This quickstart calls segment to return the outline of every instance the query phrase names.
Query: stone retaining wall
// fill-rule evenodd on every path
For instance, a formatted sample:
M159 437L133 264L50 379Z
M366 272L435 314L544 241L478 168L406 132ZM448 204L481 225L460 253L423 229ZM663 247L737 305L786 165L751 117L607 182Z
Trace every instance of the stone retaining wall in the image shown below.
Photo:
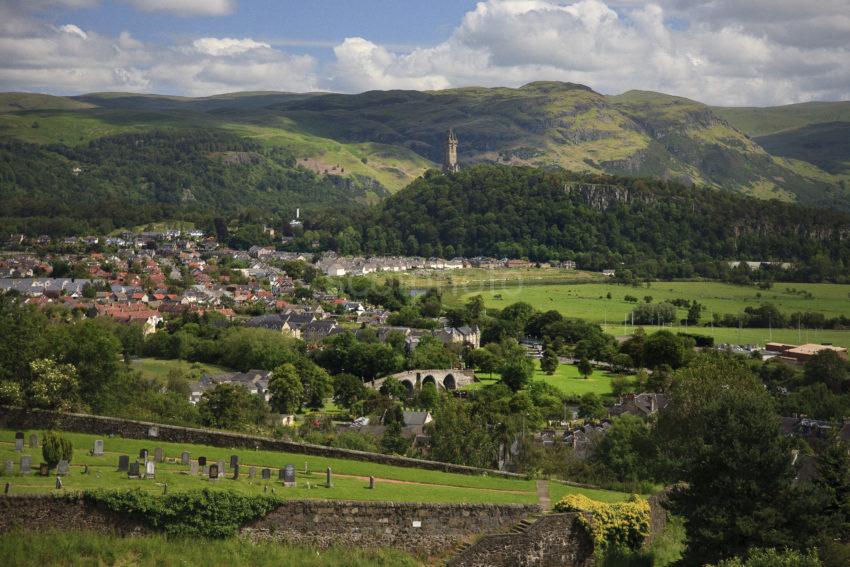
M84 502L82 498L56 497L52 495L8 495L0 497L0 533L15 531L41 531L45 530L74 531L83 530L120 535L143 534L150 531L140 524L112 512Z
M15 429L55 429L108 436L112 435L135 439L157 439L169 442L199 444L230 448L248 448L262 450L280 451L324 457L349 459L398 466L473 475L484 474L512 478L526 478L522 475L507 472L426 460L300 443L235 433L160 424L100 416L0 406L0 428Z

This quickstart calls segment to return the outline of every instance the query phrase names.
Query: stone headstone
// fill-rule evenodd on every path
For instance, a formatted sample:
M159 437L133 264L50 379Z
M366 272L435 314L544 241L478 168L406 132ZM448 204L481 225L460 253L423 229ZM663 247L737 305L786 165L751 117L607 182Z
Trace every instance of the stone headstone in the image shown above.
M139 458L142 462L146 462L148 457L149 453L147 449L141 449L139 453Z
M240 465L237 463L232 467L233 473L233 480L238 480L239 478L240 469Z
M204 467L207 463L207 460L205 456L200 456L198 459L198 463L200 467Z
M181 464L186 466L190 465L190 453L187 451L183 451L181 454Z
M239 459L238 455L231 455L230 458L230 467L232 468L236 467L239 463Z
M162 448L158 447L154 449L154 458L155 462L160 463L164 462L164 452Z
M14 462L11 460L6 460L5 463L4 469L4 473L5 475L10 476L14 474Z
M38 448L39 444L38 440L38 436L36 433L32 433L29 437L29 447L32 448Z
M213 464L209 466L209 471L208 476L210 480L217 480L219 477L219 468L217 464Z
M190 464L190 469L189 474L193 476L197 476L198 472L198 463L195 461L191 461Z
M372 476L370 476L369 479L369 489L374 489L375 487L375 478Z
M219 460L217 463L219 474L219 476L223 477L226 473L225 463L223 460Z
M261 472L261 479L264 480L270 480L271 472L272 471L268 468L263 468Z
M145 466L145 478L150 479L155 479L156 462L152 461L148 461Z
M62 481L60 476L57 476L56 479L55 488L58 489L62 489L63 487Z
M326 485L329 489L333 486L332 481L332 472L331 467L327 467L326 470Z
M296 485L295 466L291 464L287 464L283 470L284 476L283 480L284 486L289 487L295 487Z
M49 465L46 463L40 463L39 468L39 476L41 476L46 477L50 475L49 469Z
M200 473L204 476L208 476L209 472L209 465L204 465L202 468L202 473Z
M128 478L140 478L140 463L137 461L135 461L131 463L129 463L128 469Z
M104 444L103 440L99 439L95 440L92 455L95 456L104 456Z
M129 467L129 455L120 455L118 461L118 472L124 472L128 471Z
M28 455L22 455L20 462L20 474L30 474L31 472L32 461L32 457Z
M69 474L69 462L63 459L58 462L57 467L57 475L61 476Z
M15 451L21 452L24 447L24 432L17 432L15 436Z

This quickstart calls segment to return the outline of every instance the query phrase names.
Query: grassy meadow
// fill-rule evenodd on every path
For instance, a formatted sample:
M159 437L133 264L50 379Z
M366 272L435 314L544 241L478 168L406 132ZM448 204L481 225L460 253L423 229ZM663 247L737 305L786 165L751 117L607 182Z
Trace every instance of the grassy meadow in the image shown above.
M587 393L593 393L599 395L605 395L612 394L611 382L616 375L596 368L588 378L584 378L579 372L576 366L572 364L560 364L551 376L540 370L539 360L534 360L535 370L532 380L544 382L553 386L568 396L579 397ZM498 372L491 375L479 372L475 375L480 381L463 388L472 390L480 388L486 385L498 382L499 378ZM629 380L633 380L634 376L627 376Z
M335 548L320 550L302 546L292 546L274 542L252 542L244 538L234 537L222 540L171 538L159 535L120 537L88 532L12 533L0 535L0 553L9 565L68 566L102 566L181 567L189 565L224 566L326 567L399 567L422 565L417 559L400 551L392 550L355 548Z
M100 488L117 489L139 488L156 494L163 493L165 483L169 492L195 490L209 487L218 490L231 490L246 494L259 494L269 489L286 498L300 499L304 498L414 502L512 503L525 504L537 502L535 483L531 480L457 474L342 459L241 448L236 449L132 439L114 438L78 433L63 433L72 441L75 450L69 474L63 478L63 491L75 491ZM21 454L14 451L14 430L0 430L0 463L11 460L15 461L15 476L2 478L4 482L9 482L14 493L55 493L55 474L43 478L35 474L20 477L17 473ZM208 465L222 459L228 466L231 454L240 456L240 478L234 481L230 469L225 477L214 481L188 475L189 467L180 464L180 455L183 450L189 451L193 460L205 455ZM157 446L163 448L166 462L156 464L156 478L152 480L129 480L125 472L117 472L118 456L125 453L134 461L142 448L147 448L151 459ZM278 469L292 463L297 469L297 487L285 488L277 481ZM88 454L97 438L104 439L105 456L96 457ZM42 460L41 449L29 449L26 444L23 454L32 455L34 467ZM260 481L261 467L272 468L272 481ZM325 469L330 466L333 472L333 487L325 487ZM603 491L607 498L619 499L627 496L619 492ZM248 479L248 466L257 466L257 478ZM575 487L575 492L592 496L596 491ZM376 489L368 489L368 476L376 477ZM83 474L84 465L88 465L89 474ZM29 433L38 431L26 431L24 439L28 441Z
M214 374L229 372L229 369L216 365L197 362L188 362L183 360L175 359L138 358L131 360L131 367L141 373L144 378L153 379L165 383L170 372L175 371L189 375L196 379L205 373Z

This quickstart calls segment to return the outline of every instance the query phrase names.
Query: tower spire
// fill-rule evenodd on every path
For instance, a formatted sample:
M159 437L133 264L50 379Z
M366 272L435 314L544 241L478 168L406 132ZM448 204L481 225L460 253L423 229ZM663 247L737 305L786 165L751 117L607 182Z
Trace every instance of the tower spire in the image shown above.
M458 157L457 156L458 140L452 129L450 128L447 133L447 137L444 146L444 152L443 173L453 173L459 171Z

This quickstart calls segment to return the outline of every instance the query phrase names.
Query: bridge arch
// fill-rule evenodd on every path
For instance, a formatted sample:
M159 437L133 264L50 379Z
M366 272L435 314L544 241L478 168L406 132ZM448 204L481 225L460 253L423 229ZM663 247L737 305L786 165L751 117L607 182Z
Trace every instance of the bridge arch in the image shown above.
M443 380L443 385L444 389L449 390L456 390L456 381L453 374L447 374Z

